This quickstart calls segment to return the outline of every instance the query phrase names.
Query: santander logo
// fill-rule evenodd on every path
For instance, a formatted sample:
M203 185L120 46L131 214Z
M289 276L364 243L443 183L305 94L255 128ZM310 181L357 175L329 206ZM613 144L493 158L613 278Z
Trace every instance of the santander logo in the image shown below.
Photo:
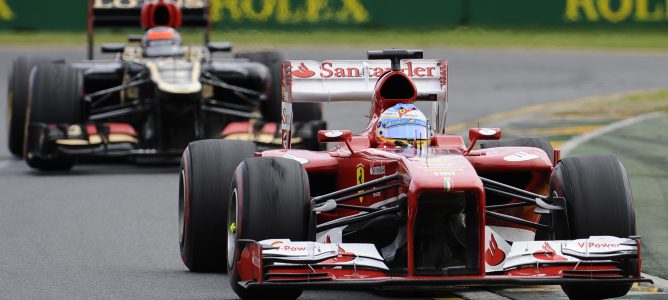
M292 75L296 77L303 78L307 78L311 77L315 75L315 72L307 68L305 64L302 62L299 67L295 70L292 71Z
M493 233L490 237L489 247L485 252L485 260L488 265L493 266L499 265L499 264L505 260L505 254L498 246L497 242L496 242Z
M319 64L319 78L360 78L364 77L364 71L368 72L368 77L373 78L379 78L385 73L391 70L389 66L385 67L380 67L371 65L366 67L350 63L337 63L326 61ZM420 78L427 77L436 77L440 75L434 66L415 65L411 62L409 60L401 71L409 77L416 77ZM299 78L312 78L317 72L310 69L302 61L297 68L292 70L292 76Z
M534 257L541 260L556 261L566 261L567 259L557 254L555 250L551 247L549 243L546 241L543 245L541 250L538 250L533 253L533 257Z

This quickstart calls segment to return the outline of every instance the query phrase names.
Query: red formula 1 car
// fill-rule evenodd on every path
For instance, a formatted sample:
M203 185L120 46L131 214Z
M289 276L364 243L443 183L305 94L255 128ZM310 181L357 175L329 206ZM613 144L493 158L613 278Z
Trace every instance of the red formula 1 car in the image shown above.
M634 282L651 281L641 277L640 242L636 234L632 194L625 170L616 158L608 156L562 158L544 140L532 139L502 140L499 128L470 128L468 147L461 136L445 134L445 115L447 104L447 62L423 59L421 50L370 51L368 61L289 61L283 65L283 149L253 153L253 145L232 141L200 141L191 143L182 155L179 215L181 255L190 271L227 270L232 288L241 298L298 297L305 288L408 288L416 286L560 285L570 298L605 298L625 295ZM290 149L292 102L372 101L367 130L355 136L348 130L321 130L318 137L321 143L339 143L336 147L322 152ZM430 121L412 104L416 101L433 101L434 110Z

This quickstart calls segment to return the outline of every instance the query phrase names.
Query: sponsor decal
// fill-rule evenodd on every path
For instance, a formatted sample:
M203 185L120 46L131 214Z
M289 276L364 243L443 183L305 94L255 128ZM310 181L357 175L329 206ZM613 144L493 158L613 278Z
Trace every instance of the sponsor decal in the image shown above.
M604 0L566 0L565 13L565 20L568 22L601 22L616 23L628 21L633 22L659 22L668 20L668 8L659 1L637 0L620 0L616 1Z
M400 118L404 116L406 113L417 110L417 108L413 106L402 106L398 111L399 116Z
M567 259L557 254L557 253L551 246L546 240L542 247L543 248L536 251L532 254L534 258L541 260L554 261L566 261Z
M455 176L455 172L449 171L436 171L432 174L437 177L453 177Z
M288 102L282 102L281 123L281 134L283 149L289 149L291 146L291 141L292 135L291 131L292 123L292 104Z
M343 131L337 130L332 130L325 132L324 136L331 138L339 137L339 136L343 135Z
M142 7L148 0L95 0L93 5L95 9L126 9ZM205 0L176 0L174 1L179 7L188 8L205 8L206 4ZM214 3L220 0L213 0Z
M492 136L496 134L497 132L496 130L487 128L483 128L483 129L478 130L479 134L486 136Z
M580 248L585 248L585 245L587 248L591 248L606 249L619 248L621 244L615 243L603 243L587 242L589 243L583 242L579 242L577 243Z
M386 173L385 165L381 165L377 166L372 166L370 169L370 174L373 175L385 175Z
M510 155L504 157L504 160L510 162L517 162L533 160L538 158L538 156L536 155L525 152L521 151L523 152L518 152L514 154Z
M488 265L493 266L497 266L505 260L506 254L499 247L495 239L494 234L490 234L489 248L485 251L485 260Z
M307 250L307 246L294 246L287 245L280 247L280 250L288 252L302 252Z
M296 77L303 78L307 78L311 77L315 75L315 72L311 70L302 62L297 69L292 71L292 75Z
M293 155L289 154L286 154L282 157L294 160L298 162L303 165L308 163L309 161L307 159L299 157L297 157Z
M360 164L356 166L356 184L359 185L365 182L364 169L364 165ZM361 196L359 198L361 204L363 201L364 196ZM357 193L361 193L364 191L362 190L361 190Z
M452 181L450 177L445 177L443 178L444 182L444 190L447 192L451 191L453 187L453 185Z
M70 125L67 130L67 136L68 138L81 137L82 135L82 129L80 125Z
M271 246L274 247L278 247L282 245L284 243L281 241L275 241L271 243Z
M336 66L333 62L325 61L320 63L320 66L318 72L311 70L302 62L300 63L298 68L292 71L292 75L298 78L309 78L319 74L319 78L359 78L364 77L366 70L368 72L367 76L371 78L379 78L386 72L391 71L391 67L369 67L365 68L361 67L346 65L348 66ZM401 71L409 77L416 77L420 78L427 77L435 77L439 75L435 72L436 67L428 67L414 66L412 62L408 61L405 66ZM406 113L410 111L405 111Z
M14 13L11 8L7 3L6 0L0 0L0 19L4 21L10 21L14 19L15 17Z
M275 22L279 24L314 24L332 22L343 24L358 24L367 23L371 18L370 14L362 0L280 0L211 0L211 21L243 22L262 23Z

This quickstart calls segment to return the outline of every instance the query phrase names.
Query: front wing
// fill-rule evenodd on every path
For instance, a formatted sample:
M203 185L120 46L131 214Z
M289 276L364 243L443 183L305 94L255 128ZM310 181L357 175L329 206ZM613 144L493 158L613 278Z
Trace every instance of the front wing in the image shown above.
M604 236L599 236L586 239L564 241L537 241L515 242L504 255L499 268L487 268L478 274L449 276L445 274L438 276L414 276L392 273L373 244L326 243L310 242L294 242L287 240L264 240L259 242L250 240L238 240L242 254L236 262L238 273L238 284L249 289L267 286L294 286L317 289L357 288L361 289L388 286L408 287L421 286L530 285L605 284L641 282L651 282L651 280L640 277L639 254L639 242L633 239Z

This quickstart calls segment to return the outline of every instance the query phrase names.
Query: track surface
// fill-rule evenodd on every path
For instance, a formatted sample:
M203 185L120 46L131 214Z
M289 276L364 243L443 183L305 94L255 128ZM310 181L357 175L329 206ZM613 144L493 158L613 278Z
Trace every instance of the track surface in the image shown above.
M229 289L226 276L218 274L198 274L187 272L179 258L177 230L177 184L176 167L145 167L129 165L77 165L72 172L60 174L42 174L31 171L23 162L12 158L7 151L6 130L0 129L0 260L0 296L7 298L237 298ZM533 104L593 95L667 86L665 71L668 67L668 56L652 54L545 52L434 49L425 51L426 57L444 57L450 61L450 123L457 122ZM21 54L39 54L60 57L75 61L85 57L81 49L43 49L39 50L15 49L0 49L0 106L3 113L6 106L6 75L14 57ZM364 125L363 116L368 112L368 104L338 105L326 106L325 116L331 128L351 128L359 131ZM361 59L365 53L363 49L349 50L298 49L289 51L290 57L313 59ZM375 296L356 292L305 292L303 299L369 299ZM6 113L0 116L0 123L6 124Z

